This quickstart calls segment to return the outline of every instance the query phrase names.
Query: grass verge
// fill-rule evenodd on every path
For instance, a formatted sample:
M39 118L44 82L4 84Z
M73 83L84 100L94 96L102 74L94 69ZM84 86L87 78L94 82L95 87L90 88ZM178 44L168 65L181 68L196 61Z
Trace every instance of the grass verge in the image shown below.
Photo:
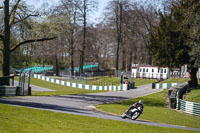
M191 79L187 78L172 78L165 80L159 83L180 83L187 82Z
M0 104L0 132L3 133L12 133L10 132L19 133L28 133L26 132L33 133L39 132L42 133L134 133L189 133L198 133L194 131L192 131L175 129L158 127L141 125L133 124L111 120L108 120L82 116L59 113L52 112L26 108L22 107L8 106L9 105Z
M139 117L139 119L148 120L154 122L165 123L169 124L186 126L191 127L200 128L200 117L197 117L178 112L174 110L171 110L166 107L166 102L167 92L165 89L165 91L158 93L134 99L123 101L119 103L113 104L97 105L97 108L104 111L114 113L119 115L124 111L132 104L136 102L141 99L144 103L144 110L143 114Z
M200 85L199 87L194 89L193 87L191 91L192 92L190 92L185 95L184 96L184 100L187 100L188 101L200 103ZM161 83L178 83L187 82L191 79L187 78L170 78L170 79L160 82ZM198 80L198 83L200 83L200 80Z
M139 86L147 84L150 84L156 82L156 80L150 79L134 79L135 85L136 87Z
M40 92L35 92L37 91L32 92L32 95L40 96L47 95L61 95L76 94L93 93L106 92L104 91L96 91L81 89L70 87L65 86L56 84L54 83L49 82L34 78L31 78L31 84L34 85L49 89L56 90L56 91ZM135 85L138 86L148 84L155 82L155 80L143 79L135 79L134 82L135 80ZM16 78L15 76L15 80L18 80L17 76ZM111 78L110 81L112 80Z
M81 80L73 79L66 79L66 80L61 78L50 76L50 78L60 79L61 80L70 82L77 83L92 85L105 86L112 85L116 85L116 86L120 85L121 80L120 77L114 77L106 76L102 76L94 77L90 79ZM158 80L146 79L134 79L135 85L138 86L152 83L157 81Z
M188 93L184 96L184 100L185 100L193 102L200 103L200 85L198 88L190 90L192 91Z
M100 91L88 90L82 89L70 87L65 86L56 84L54 83L49 82L34 78L31 78L31 84L34 85L39 86L44 88L53 89L51 90L56 90L56 91L40 92L36 91L38 92L34 91L33 90L32 95L39 96L50 95L48 96L53 95L62 95L77 94L91 93L95 93L102 92L104 91ZM15 78L16 80L18 79L16 78Z

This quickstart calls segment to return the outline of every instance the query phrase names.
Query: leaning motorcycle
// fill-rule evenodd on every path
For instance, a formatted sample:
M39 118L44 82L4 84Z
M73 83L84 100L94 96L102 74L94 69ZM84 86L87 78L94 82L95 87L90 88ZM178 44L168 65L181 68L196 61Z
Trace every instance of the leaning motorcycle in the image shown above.
M124 119L127 118L131 118L129 119L135 120L142 114L143 110L143 105L141 105L137 107L130 106L130 108L123 113L121 117Z

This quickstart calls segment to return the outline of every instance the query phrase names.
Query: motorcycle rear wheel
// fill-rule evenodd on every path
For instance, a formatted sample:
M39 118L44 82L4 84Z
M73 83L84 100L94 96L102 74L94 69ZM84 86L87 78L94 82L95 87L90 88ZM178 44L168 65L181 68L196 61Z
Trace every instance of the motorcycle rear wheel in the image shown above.
M137 111L133 112L133 113L131 117L132 120L136 120L140 115L141 113Z

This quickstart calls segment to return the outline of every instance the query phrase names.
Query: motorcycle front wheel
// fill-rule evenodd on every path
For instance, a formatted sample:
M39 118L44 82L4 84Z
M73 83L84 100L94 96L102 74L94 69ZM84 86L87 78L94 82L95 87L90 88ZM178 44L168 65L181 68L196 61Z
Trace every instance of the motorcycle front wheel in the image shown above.
M127 111L126 111L122 114L121 118L124 119L126 118L126 115Z

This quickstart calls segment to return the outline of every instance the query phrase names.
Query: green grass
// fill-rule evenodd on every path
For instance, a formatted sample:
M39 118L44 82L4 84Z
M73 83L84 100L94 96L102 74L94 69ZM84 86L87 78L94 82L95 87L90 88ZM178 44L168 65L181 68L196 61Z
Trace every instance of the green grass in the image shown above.
M103 83L113 85L120 85L120 78L118 77L96 77L93 81L91 80L92 81L87 81L86 84L89 83L87 84L96 85L103 85ZM148 84L155 82L156 82L156 80L146 79L134 79L135 85L136 86L138 86Z
M190 92L185 95L184 96L184 100L187 100L188 101L200 103L200 85L198 88L190 90L192 91ZM170 78L170 79L160 82L161 83L179 83L186 82L190 80L189 78ZM198 83L200 83L200 80L198 80Z
M62 95L77 94L92 93L96 93L101 92L103 91L98 91L88 90L76 88L70 87L65 86L56 84L54 83L49 82L34 78L31 78L31 84L34 85L39 86L44 88L53 89L51 90L55 90L57 91L45 92L32 92L32 95L42 96L45 95ZM18 79L16 78L15 78L16 80Z
M171 110L166 107L167 97L167 92L165 89L165 91L158 93L142 97L136 99L126 100L128 101L123 101L119 103L113 104L97 105L97 108L104 111L109 112L111 112L119 115L124 111L131 105L141 99L144 103L144 111L142 115L138 118L141 119L155 122L164 123L178 125L200 128L200 117L198 117L187 115L183 113L178 112L174 110Z
M58 77L48 76L51 78L59 79L65 81L69 82L78 83L92 85L104 86L111 85L120 85L120 78L118 77L104 76L100 76L96 77L88 78L81 80L83 79L65 79Z
M47 88L52 89L57 91L47 92L32 92L32 95L42 96L45 95L61 95L76 94L91 93L106 92L104 91L96 91L81 89L70 87L65 86L56 84L54 83L49 82L34 78L31 78L31 84L34 85L39 86L45 88ZM155 82L155 80L143 79L136 79L134 80L136 85L137 86L147 84ZM114 83L114 82L117 83L117 77L113 78L106 77L106 78L104 77L100 80L103 80L108 81ZM17 76L16 78L15 76L15 80L18 80Z
M165 80L159 83L180 83L187 82L191 79L187 78L172 78Z
M147 84L152 84L150 83L156 82L156 80L146 79L134 79L135 85L135 86L139 86Z
M103 76L105 77L98 76L100 77L96 77L92 80L90 80L86 81L86 84L94 85L98 85L102 86L107 85L120 85L120 77L115 77Z
M192 89L191 92L187 93L184 97L184 101L185 100L193 102L200 103L200 86L196 89Z
M166 128L151 126L140 125L123 122L95 118L83 116L73 115L61 113L58 113L33 109L23 107L7 106L9 105L0 104L0 133L39 133L94 133L148 133L198 133L194 131L181 130L177 129Z
M104 76L97 76L99 77L94 77L90 79L81 80L71 79L62 79L62 80L70 82L79 83L81 83L91 85L105 86L110 85L116 85L116 86L120 85L121 80L120 77L116 77ZM155 82L156 82L156 80L146 79L134 79L135 85L138 86L148 84ZM52 78L56 78L54 77L49 77ZM55 79L59 79L61 78L57 78Z

